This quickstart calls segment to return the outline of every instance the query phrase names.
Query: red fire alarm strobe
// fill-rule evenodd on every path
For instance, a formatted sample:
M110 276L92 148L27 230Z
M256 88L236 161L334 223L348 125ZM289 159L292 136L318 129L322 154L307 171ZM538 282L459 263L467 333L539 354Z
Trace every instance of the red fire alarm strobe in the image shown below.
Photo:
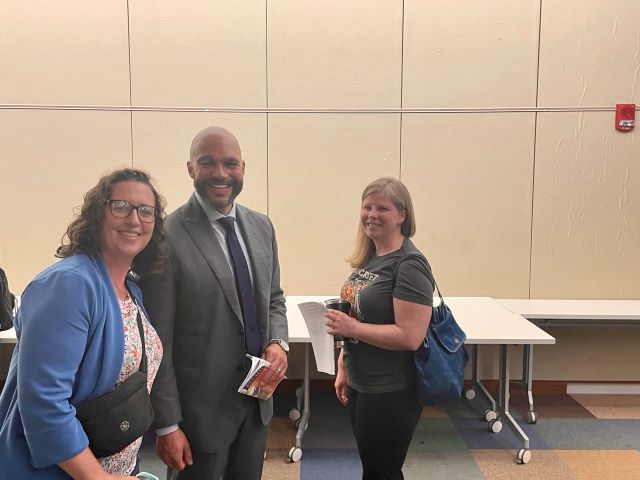
M635 123L635 104L616 104L615 128L620 131L627 132L633 130Z

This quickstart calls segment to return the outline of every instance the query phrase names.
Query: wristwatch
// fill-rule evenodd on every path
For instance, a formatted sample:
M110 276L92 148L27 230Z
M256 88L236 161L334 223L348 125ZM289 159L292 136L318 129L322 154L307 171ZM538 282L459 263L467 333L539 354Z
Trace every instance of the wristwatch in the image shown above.
M288 354L290 349L289 348L289 344L285 341L282 339L274 339L270 340L269 344L277 344L282 348L284 352Z

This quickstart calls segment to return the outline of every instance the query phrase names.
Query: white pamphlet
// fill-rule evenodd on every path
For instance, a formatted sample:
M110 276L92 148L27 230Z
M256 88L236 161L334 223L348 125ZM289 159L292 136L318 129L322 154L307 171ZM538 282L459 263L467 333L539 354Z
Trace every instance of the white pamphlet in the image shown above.
M322 302L305 302L298 305L306 324L310 336L317 367L318 371L330 374L335 376L335 354L334 339L332 335L326 332L327 328L325 324L325 319L324 315L326 310Z

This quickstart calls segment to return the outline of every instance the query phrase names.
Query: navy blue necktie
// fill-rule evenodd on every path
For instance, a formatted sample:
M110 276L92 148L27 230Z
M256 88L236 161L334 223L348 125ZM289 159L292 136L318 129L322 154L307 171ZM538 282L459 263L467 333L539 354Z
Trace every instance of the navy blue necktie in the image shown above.
M245 340L247 351L254 356L260 355L261 349L260 330L258 326L255 301L253 291L248 265L234 228L235 217L223 217L218 220L223 227L226 233L226 241L235 274L235 283L240 302L243 317L245 333Z

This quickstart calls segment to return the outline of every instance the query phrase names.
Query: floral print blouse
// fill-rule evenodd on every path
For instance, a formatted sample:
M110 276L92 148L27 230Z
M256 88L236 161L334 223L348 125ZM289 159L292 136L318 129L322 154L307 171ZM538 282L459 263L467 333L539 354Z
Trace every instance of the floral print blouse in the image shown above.
M141 343L137 321L138 307L128 294L125 300L119 300L124 324L125 345L123 362L118 379L118 383L122 382L139 369L142 354ZM105 471L112 474L123 475L130 475L136 465L138 452L144 438L140 437L119 452L111 456L98 459ZM141 309L140 313L143 325L146 348L147 364L147 387L150 391L161 361L163 353L162 344L155 330L151 325Z

